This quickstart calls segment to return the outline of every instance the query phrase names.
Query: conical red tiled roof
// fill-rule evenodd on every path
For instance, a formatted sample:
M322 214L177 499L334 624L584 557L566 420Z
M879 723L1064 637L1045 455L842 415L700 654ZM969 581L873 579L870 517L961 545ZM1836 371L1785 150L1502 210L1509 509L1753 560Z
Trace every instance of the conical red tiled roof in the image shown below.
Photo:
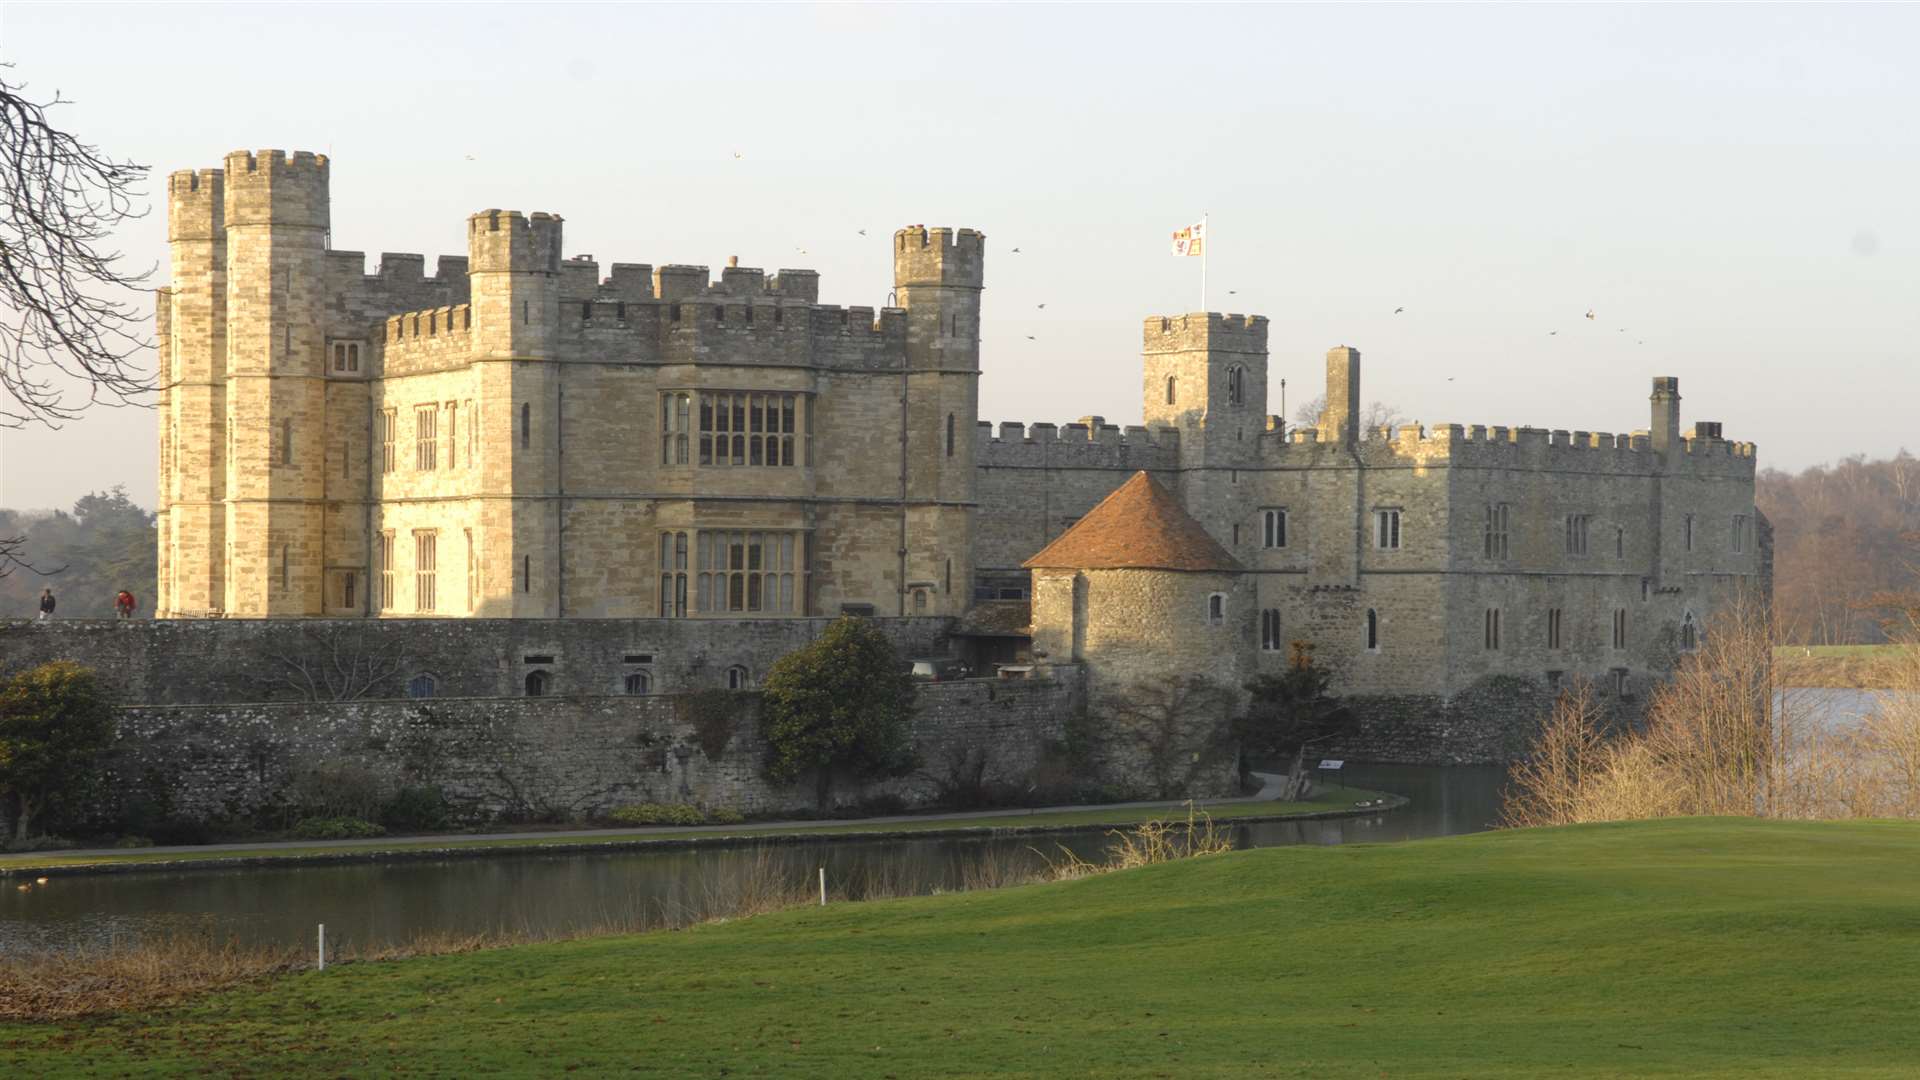
M1121 568L1240 573L1242 567L1183 507L1178 499L1145 472L1141 470L1053 542L1023 564L1027 568L1117 569Z

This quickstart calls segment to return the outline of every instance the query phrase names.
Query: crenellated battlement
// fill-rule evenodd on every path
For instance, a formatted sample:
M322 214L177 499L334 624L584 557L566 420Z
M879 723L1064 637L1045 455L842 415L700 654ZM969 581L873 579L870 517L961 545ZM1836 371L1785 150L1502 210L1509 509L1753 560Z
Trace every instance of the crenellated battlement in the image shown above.
M1263 355L1267 352L1269 320L1264 316L1232 313L1195 312L1177 315L1150 316L1143 323L1143 352L1148 354L1199 351L1252 353Z
M228 227L262 225L326 229L329 224L329 165L327 157L305 151L235 151L226 156L222 179L225 221Z
M514 272L559 273L564 219L557 215L544 212L523 213L519 211L488 209L469 216L469 268L472 273Z
M390 378L451 367L466 363L472 352L472 311L467 303L402 313L385 319L383 339L377 353L381 358L378 375Z
M1102 417L1089 417L1069 424L1002 422L997 425L981 421L976 428L976 462L983 467L1136 470L1176 468L1181 436L1176 427L1119 426L1105 423Z
M1405 457L1427 462L1444 460L1462 466L1517 469L1564 469L1580 471L1651 471L1663 465L1646 431L1621 434L1523 426L1439 423L1429 427L1415 423L1369 429L1355 444L1365 459ZM1723 463L1744 461L1744 468L1750 471L1757 451L1754 443L1728 441L1709 434L1687 435L1682 458L1665 464L1668 470L1705 468L1716 472ZM1326 445L1318 428L1295 426L1277 446L1283 455L1292 447L1313 447Z
M979 289L983 285L985 235L971 228L928 227L914 224L896 231L894 254L894 280L897 288L941 286Z
M170 242L212 240L224 236L225 217L224 170L216 169L180 170L168 175L168 237Z

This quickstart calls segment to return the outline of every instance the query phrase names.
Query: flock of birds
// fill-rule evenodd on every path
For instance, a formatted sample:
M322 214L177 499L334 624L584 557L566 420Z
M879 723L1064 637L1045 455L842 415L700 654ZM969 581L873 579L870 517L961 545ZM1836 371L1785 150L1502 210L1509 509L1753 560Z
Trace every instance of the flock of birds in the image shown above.
M1597 311L1589 307L1584 316L1589 321L1597 321ZM1407 311L1403 305L1393 309L1392 314L1397 316ZM736 150L732 155L735 160L744 160L744 154ZM1010 249L1010 254L1017 255L1021 254L1021 248L1016 246ZM859 236L864 237L868 236L868 230L863 228L856 231ZM805 248L795 247L797 254L805 255L809 253ZM1037 335L1027 334L1025 340L1036 341ZM1548 336L1558 336L1560 331L1556 329L1548 332ZM1048 305L1041 303L1037 305L1037 310L1044 310ZM1617 333L1626 333L1626 327L1615 328ZM1644 339L1636 339L1636 345L1645 345ZM1237 290L1228 289L1228 295L1237 295ZM470 155L467 160L474 160ZM1447 381L1454 381L1450 376Z

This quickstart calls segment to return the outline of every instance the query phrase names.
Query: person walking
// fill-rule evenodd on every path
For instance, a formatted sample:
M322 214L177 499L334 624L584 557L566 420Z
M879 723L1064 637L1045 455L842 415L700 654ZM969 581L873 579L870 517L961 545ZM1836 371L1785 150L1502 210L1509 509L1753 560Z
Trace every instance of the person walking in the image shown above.
M56 600L50 588L44 588L39 604L39 621L47 621L51 619L56 607Z
M131 592L122 588L118 593L115 599L115 608L118 619L123 620L131 619L138 603Z

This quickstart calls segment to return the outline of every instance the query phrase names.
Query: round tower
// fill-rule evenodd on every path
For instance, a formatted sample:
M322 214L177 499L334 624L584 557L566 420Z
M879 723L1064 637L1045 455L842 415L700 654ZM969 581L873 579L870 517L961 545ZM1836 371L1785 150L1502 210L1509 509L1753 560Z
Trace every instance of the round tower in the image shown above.
M226 247L226 434L225 611L228 616L256 617L317 615L321 613L325 420L324 359L325 256L329 223L329 162L323 155L269 150L228 154L223 176Z
M894 279L897 305L905 309L907 329L903 394L906 403L905 438L902 447L903 496L906 504L901 613L911 615L960 614L969 606L972 592L972 537L975 515L980 317L985 237L974 229L929 228L915 225L894 233Z

